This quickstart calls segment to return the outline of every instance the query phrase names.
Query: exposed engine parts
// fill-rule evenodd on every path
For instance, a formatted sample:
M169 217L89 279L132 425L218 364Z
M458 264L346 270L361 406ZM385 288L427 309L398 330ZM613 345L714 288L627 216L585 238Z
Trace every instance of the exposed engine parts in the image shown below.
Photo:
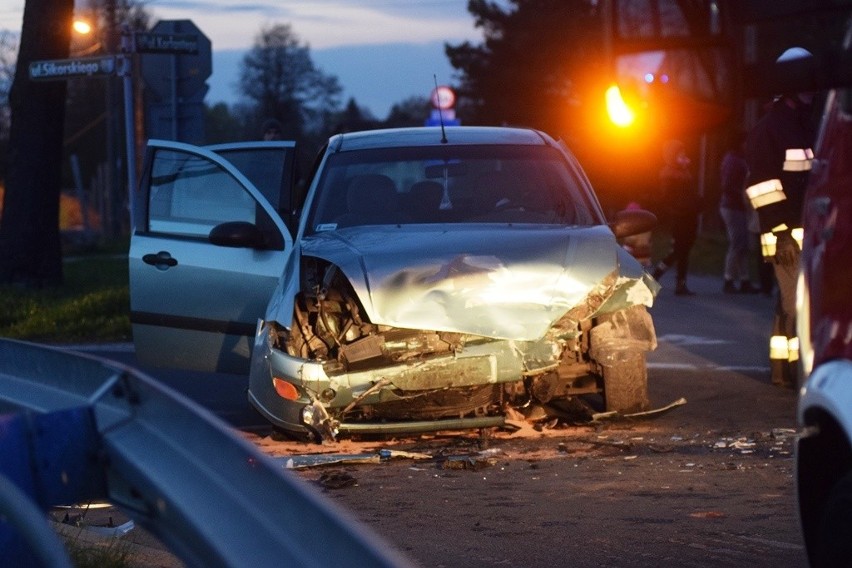
M370 323L346 277L334 266L308 257L303 266L302 290L296 300L291 332L280 331L278 348L295 357L320 363L327 375L343 382L351 374L370 373L372 387L362 391L354 403L335 408L331 395L312 394L310 426L322 439L336 436L336 424L347 421L441 420L504 415L509 408L535 419L541 419L542 413L529 411L533 408L544 409L544 417L567 417L572 409L588 410L588 405L574 401L582 395L602 395L606 410L644 411L647 407L644 352L656 346L653 325L644 305L578 321L571 330L568 317L559 321L558 338L548 337L538 341L509 341L458 333L405 329Z

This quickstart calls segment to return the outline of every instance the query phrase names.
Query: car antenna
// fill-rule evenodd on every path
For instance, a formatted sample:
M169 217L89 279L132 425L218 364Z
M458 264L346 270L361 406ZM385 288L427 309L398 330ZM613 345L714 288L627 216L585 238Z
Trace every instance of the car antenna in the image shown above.
M434 105L437 107L441 129L442 137L440 143L445 144L449 142L446 136L445 126L441 106L439 100L439 104ZM435 85L435 89L436 97L438 96L438 88L437 75L433 73L433 77Z

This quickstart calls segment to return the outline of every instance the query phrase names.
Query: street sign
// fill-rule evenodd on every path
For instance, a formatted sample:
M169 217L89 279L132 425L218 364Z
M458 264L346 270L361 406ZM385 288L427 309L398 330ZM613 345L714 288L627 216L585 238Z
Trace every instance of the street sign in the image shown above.
M207 78L212 74L212 53L211 42L191 20L165 20L157 23L152 29L152 35L181 37L192 36L196 38L198 50L195 54L183 53L154 52L144 53L140 56L140 71L147 87L158 101L169 101L174 98L188 98L205 88Z
M178 54L187 54L194 55L199 53L199 38L197 34L143 33L135 33L135 51L139 53Z
M115 56L106 56L68 59L32 61L29 66L29 77L33 80L62 80L76 77L105 76L115 74L116 68Z
M449 86L439 86L432 90L430 95L430 99L434 108L445 110L453 108L456 100L455 92Z

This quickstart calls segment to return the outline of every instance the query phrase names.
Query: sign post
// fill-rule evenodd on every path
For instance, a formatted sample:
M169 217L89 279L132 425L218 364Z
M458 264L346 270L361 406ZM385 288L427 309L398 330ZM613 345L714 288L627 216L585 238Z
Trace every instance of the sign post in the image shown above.
M121 48L125 55L120 58L121 62L119 74L123 79L123 88L125 116L125 136L127 159L128 195L130 222L131 228L135 227L136 170L135 133L133 93L132 61L130 55L133 50L133 35L128 26L122 25Z

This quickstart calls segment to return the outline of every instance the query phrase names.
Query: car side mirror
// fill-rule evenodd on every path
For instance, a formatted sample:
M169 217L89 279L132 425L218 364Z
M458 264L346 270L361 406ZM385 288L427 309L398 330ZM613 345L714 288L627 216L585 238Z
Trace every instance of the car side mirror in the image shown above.
M221 223L213 228L208 235L209 242L215 245L220 246L243 248L262 248L265 244L265 239L261 230L255 225L251 223L243 221Z
M618 211L609 225L618 240L623 238L652 230L657 224L657 217L649 211L637 209Z

